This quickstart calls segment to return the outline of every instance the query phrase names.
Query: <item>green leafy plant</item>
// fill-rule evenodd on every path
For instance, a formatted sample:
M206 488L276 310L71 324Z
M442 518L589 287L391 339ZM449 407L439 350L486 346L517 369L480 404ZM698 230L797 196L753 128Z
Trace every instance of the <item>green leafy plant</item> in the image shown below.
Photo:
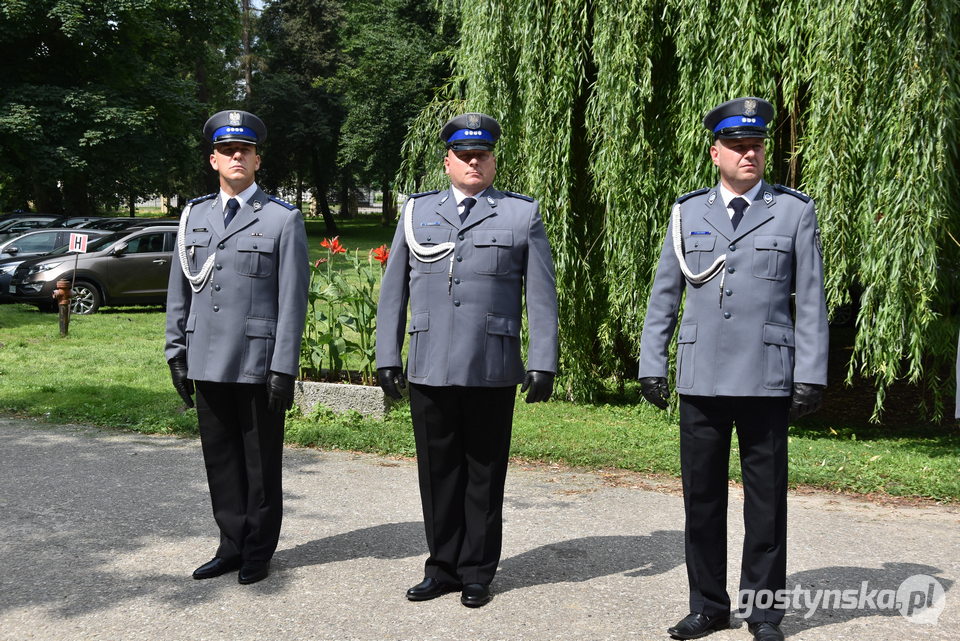
M300 372L301 378L334 382L343 380L371 385L375 384L375 338L378 283L389 255L389 249L384 245L369 251L365 257L360 250L350 253L339 243L339 236L321 241L321 246L328 250L329 255L319 259L312 265L306 324L301 347ZM349 263L344 270L333 262L339 260ZM356 370L348 369L347 363L359 365Z

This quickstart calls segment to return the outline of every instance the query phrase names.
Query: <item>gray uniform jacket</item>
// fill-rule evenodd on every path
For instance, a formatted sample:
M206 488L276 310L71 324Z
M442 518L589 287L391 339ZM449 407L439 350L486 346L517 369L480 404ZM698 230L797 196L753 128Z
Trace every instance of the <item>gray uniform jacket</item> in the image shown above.
M751 203L735 232L717 186L680 197L684 255L691 271L696 274L708 268L719 255L726 254L726 264L722 272L701 286L689 283L682 273L673 248L671 221L658 265L641 338L639 377L667 377L668 346L675 329L682 293L686 293L685 306L678 333L676 388L679 394L703 396L790 396L793 382L825 385L827 376L828 332L819 231L813 201L802 193L763 182L757 200ZM791 294L795 292L795 322L791 310Z
M167 359L186 354L189 379L228 383L264 383L269 370L295 376L298 372L300 345L304 327L309 283L309 270L305 229L301 214L294 206L268 196L259 188L224 231L223 208L217 193L193 201L182 242L188 256L191 273L197 274L209 255L216 253L216 261L209 280L199 293L194 293L184 275L176 255L170 273L167 306L165 355Z
M413 232L418 243L427 247L452 240L456 245L450 256L433 263L420 262L408 248L401 214L381 286L377 318L376 358L378 367L400 367L405 330L410 336L407 376L411 382L431 386L502 387L522 383L525 372L521 351L522 300L525 291L529 330L527 369L556 373L558 328L555 276L551 252L536 201L528 197L495 190L491 186L481 196L462 225L451 190L414 195ZM406 324L408 300L411 320Z

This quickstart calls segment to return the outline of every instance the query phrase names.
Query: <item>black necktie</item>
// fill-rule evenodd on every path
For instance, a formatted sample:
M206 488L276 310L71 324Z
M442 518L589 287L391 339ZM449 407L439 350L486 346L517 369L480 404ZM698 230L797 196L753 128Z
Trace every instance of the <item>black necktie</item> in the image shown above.
M240 206L238 201L234 198L230 198L226 204L227 212L224 219L224 227L226 228L234 218Z
M460 216L461 223L465 222L466 218L468 217L469 213L476 202L476 199L471 197L466 197L460 202L463 207L463 211Z
M736 197L729 202L729 207L734 210L734 213L731 220L734 230L736 230L744 215L744 212L748 205L747 201L741 197Z

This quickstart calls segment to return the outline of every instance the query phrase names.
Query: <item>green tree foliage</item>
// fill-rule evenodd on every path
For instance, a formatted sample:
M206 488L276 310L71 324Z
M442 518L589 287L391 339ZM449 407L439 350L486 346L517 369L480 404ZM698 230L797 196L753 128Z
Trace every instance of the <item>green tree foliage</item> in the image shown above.
M268 123L269 135L263 148L266 158L260 180L267 189L274 190L283 185L306 183L313 191L330 234L336 234L336 226L326 196L332 185L336 185L340 173L337 163L338 142L344 113L341 96L335 91L333 80L342 61L339 33L343 22L343 3L339 0L275 0L266 4L257 26L257 71L253 80L253 93L249 107Z
M0 54L5 62L0 69L0 174L3 178L3 206L25 206L29 199L41 210L87 213L150 193L171 193L197 182L199 164L197 125L209 108L203 103L220 98L231 89L232 80L224 73L226 49L221 44L236 36L238 11L235 0L4 0L0 5Z
M345 60L339 76L339 86L344 98L346 117L341 131L340 158L343 165L353 167L361 181L382 187L383 193L383 218L385 223L393 221L396 213L392 186L401 161L401 147L411 121L430 99L434 88L440 85L449 62L448 57L440 53L453 36L449 24L444 32L439 28L437 12L421 0L353 0L348 8L342 35Z
M960 1L944 0L837 2L833 0L626 0L440 0L446 19L468 26L454 55L454 76L417 118L405 143L400 179L406 190L443 186L436 131L445 118L464 109L484 111L500 119L506 131L498 149L500 186L532 194L541 200L556 258L561 309L561 371L570 398L593 399L600 378L633 376L647 300L671 203L678 194L717 182L707 150L711 140L700 123L706 109L742 94L768 97L777 109L766 179L803 189L816 199L824 246L829 308L851 303L851 292L863 292L850 375L863 374L876 380L878 413L887 387L896 379L923 380L941 392L948 381L939 376L956 353L957 254L960 121Z

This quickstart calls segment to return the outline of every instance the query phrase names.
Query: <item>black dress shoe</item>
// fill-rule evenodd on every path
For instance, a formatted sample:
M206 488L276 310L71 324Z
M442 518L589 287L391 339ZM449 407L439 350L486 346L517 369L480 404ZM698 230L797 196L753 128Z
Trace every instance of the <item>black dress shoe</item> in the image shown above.
M217 577L237 569L240 567L240 558L226 559L218 557L214 557L213 559L197 568L193 573L193 578L199 580Z
M675 625L667 630L668 634L677 639L696 639L707 635L716 630L726 629L730 627L730 618L729 613L724 613L711 616L699 613L691 613Z
M476 583L464 585L461 595L461 604L467 607L475 608L484 606L491 601L492 596L487 585Z
M243 584L251 584L265 579L269 575L270 561L245 561L240 568L238 576L238 583Z
M426 577L422 582L408 589L406 593L406 599L413 601L423 601L433 599L443 595L457 590L460 586L443 583L432 577Z
M779 625L769 622L754 622L748 623L748 629L753 634L755 641L784 641L784 634L780 629Z

